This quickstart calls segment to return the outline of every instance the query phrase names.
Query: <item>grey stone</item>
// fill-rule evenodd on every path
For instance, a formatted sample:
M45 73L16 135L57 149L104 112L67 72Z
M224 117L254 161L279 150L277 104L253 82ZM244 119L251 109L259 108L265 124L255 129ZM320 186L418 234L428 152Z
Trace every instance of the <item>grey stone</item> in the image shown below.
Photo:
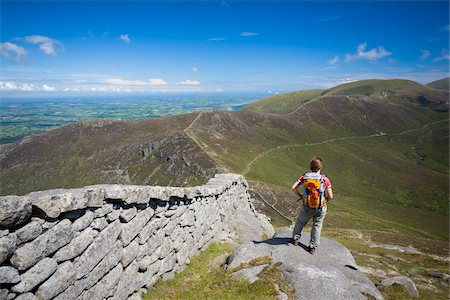
M31 198L24 196L20 196L11 195L7 196L0 196L0 229L7 229L13 227L19 226L28 220L31 215L32 211Z
M15 231L15 232L21 243L27 242L35 238L41 234L43 230L42 231L42 227L37 221L33 221L19 229Z
M12 233L8 235L1 238L0 239L0 264L4 262L16 249L17 243L17 238L16 234Z
M162 263L158 274L162 275L163 274L167 272L169 272L175 267L176 261L176 257L175 253L170 253L172 254L168 254L162 261Z
M83 293L78 299L82 300L103 299L110 296L114 295L116 289L122 274L123 270L122 266L123 265L119 264L114 268L107 274L96 284L91 288Z
M195 215L194 211L189 210L189 211L182 216L182 220L180 224L180 225L184 227L185 226L193 226L195 223Z
M140 244L143 244L147 242L150 237L151 236L159 229L162 222L163 221L159 218L153 218L145 225L139 233L138 236L138 240Z
M135 292L135 288L136 282L139 276L138 270L138 266L136 262L134 262L128 266L123 272L120 280L117 286L117 289L114 295L114 299L127 299L128 295L133 294L131 293Z
M0 283L16 283L20 281L21 279L18 270L14 269L13 267L7 266L1 266L0 269Z
M125 267L126 267L135 259L139 252L139 245L136 241L132 241L128 246L123 249L123 252L121 262L124 268Z
M7 229L3 230L0 230L0 238L8 235L9 234L9 230Z
M25 244L16 250L10 261L14 267L20 270L24 270L32 266L43 258L48 256L71 241L74 234L72 230L70 220L65 219L32 241Z
M101 207L105 198L104 191L96 188L87 187L85 188L60 190L50 190L31 193L27 195L32 198L32 204L42 210L49 218L57 218L62 213L90 207Z
M55 219L46 221L42 224L42 228L45 230L47 230L54 227L54 226L60 222L60 220L58 219Z
M36 222L37 222L41 225L43 225L45 222L45 220L41 218L37 217L31 217L31 221Z
M15 298L16 298L17 294L13 293L9 293L6 298L7 300L11 300Z
M138 261L144 258L144 256L148 255L149 253L149 247L148 243L144 243L146 244L139 245L139 250L137 254L136 259Z
M80 279L76 280L74 284L70 286L63 292L56 297L55 300L65 300L74 299L78 298L83 291L88 289L93 286L110 270L114 267L117 266L120 261L122 253L122 245L120 241L116 241L116 243L112 249L105 257L87 276Z
M123 242L124 246L128 245L139 233L151 218L154 214L154 210L152 208L148 207L148 208L140 212L128 223L126 223L122 224L122 230L120 234L120 238Z
M73 231L77 232L83 230L89 226L91 226L90 225L94 219L94 213L91 211L86 211L84 215L78 219L73 222L72 227Z
M57 251L53 257L58 262L69 260L78 256L91 244L97 234L92 228L87 228L76 237L68 244Z
M120 215L120 210L116 209L115 209L106 216L106 220L109 222L112 222L118 219Z
M443 273L434 271L429 271L428 274L428 276L435 278L442 279L448 281L449 281L450 277L450 275L448 274Z
M108 214L112 212L113 210L113 204L108 203L106 204L105 204L101 207L95 210L94 213L94 217L96 218L103 217Z
M136 207L134 207L127 209L123 209L120 213L119 218L120 218L122 222L126 222L127 223L133 219L137 214L137 210Z
M16 297L15 300L36 300L38 299L34 294L30 293L25 293L27 294L22 294Z
M7 289L0 289L0 300L4 300L6 299L9 292Z
M90 227L96 230L100 231L107 227L108 225L108 223L105 218L97 218L91 223Z
M233 269L239 267L241 264L250 262L254 259L267 256L270 257L272 253L272 247L269 245L264 243L256 244L252 242L248 242L243 244L236 248L236 249L228 259L227 265L227 269Z
M51 299L53 298L62 292L70 285L75 281L75 274L74 270L73 265L69 260L59 265L55 273L46 281L40 286L35 294L39 299Z
M116 242L116 240L119 235L121 231L121 225L118 220L108 225L109 226L102 231L100 233L86 250L79 258L75 265L76 269L77 279L81 278L90 272L103 258L106 255Z
M238 271L233 273L233 277L234 276L237 278L241 278L246 279L252 283L259 279L258 276L265 267L269 265L268 264L264 264L262 265L261 265L245 269L242 269Z
M45 280L49 277L56 271L57 267L57 262L53 259L46 257L38 262L38 263L21 275L21 282L11 288L11 291L21 293L25 293L30 291L39 284Z
M377 284L377 287L385 287L390 286L394 284L398 284L404 286L407 290L410 295L415 298L419 298L420 297L415 284L414 283L411 279L405 276L395 276L397 277L388 278L383 280Z

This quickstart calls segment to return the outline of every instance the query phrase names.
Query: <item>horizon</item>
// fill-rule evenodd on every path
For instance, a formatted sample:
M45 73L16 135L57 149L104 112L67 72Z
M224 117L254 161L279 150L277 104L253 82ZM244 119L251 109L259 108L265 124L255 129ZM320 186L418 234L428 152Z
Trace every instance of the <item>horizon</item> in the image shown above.
M144 1L135 2L113 1L44 2L40 1L1 1L0 94L7 97L127 95L213 94L224 95L238 93L268 95L292 91L317 88L326 89L345 83L367 79L406 79L426 84L449 76L449 1L418 2L353 1L319 2L295 1L278 2L266 1L196 1L166 2Z

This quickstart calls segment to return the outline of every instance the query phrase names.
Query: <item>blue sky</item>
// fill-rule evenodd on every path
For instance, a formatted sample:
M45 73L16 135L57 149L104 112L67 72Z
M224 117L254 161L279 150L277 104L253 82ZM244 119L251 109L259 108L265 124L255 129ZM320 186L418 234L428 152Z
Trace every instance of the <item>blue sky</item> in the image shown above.
M271 93L313 88L327 88L343 83L362 79L377 78L381 79L398 78L409 79L424 83L449 76L449 1L329 1L196 1L167 2L147 1L76 1L1 1L0 91L4 94L62 93L67 94L90 93L165 92L263 92Z

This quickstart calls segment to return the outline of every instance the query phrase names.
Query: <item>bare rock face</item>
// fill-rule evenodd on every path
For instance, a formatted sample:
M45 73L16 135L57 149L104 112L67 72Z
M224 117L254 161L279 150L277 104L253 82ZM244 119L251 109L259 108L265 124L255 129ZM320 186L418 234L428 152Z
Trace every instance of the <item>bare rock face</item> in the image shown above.
M32 211L31 199L28 197L21 197L13 195L8 196L0 196L0 229L5 229L18 226L26 222L31 215Z
M321 237L321 243L313 256L307 251L310 237L308 233L303 233L300 246L295 246L291 243L292 239L292 230L285 228L279 231L274 237L260 242L248 242L238 247L228 260L228 268L233 268L259 257L268 256L272 257L274 263L281 262L286 280L296 289L296 299L316 299L321 300L338 299L366 299L365 293L377 299L382 300L382 295L375 286L364 274L359 271L355 261L349 250L337 242Z

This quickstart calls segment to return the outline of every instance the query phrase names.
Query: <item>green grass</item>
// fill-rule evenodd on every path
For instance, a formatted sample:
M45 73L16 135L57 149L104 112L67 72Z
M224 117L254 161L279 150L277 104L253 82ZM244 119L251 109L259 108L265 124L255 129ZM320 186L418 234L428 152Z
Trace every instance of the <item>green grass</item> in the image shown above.
M306 103L315 98L319 97L324 90L314 89L316 90L304 90L276 95L262 99L247 105L245 109L259 112L268 113L288 114L297 108L302 104Z
M175 279L166 281L160 281L143 296L143 300L160 299L232 299L278 299L276 290L274 284L278 284L281 290L288 294L293 300L294 290L284 281L280 266L276 264L272 264L264 269L259 276L260 279L251 284L248 280L234 278L232 274L235 270L225 270L222 265L227 257L233 250L233 246L227 243L212 243L209 248L197 256L191 259L190 264L181 272L175 275ZM253 262L247 265L247 267L269 263L271 261L264 258Z

